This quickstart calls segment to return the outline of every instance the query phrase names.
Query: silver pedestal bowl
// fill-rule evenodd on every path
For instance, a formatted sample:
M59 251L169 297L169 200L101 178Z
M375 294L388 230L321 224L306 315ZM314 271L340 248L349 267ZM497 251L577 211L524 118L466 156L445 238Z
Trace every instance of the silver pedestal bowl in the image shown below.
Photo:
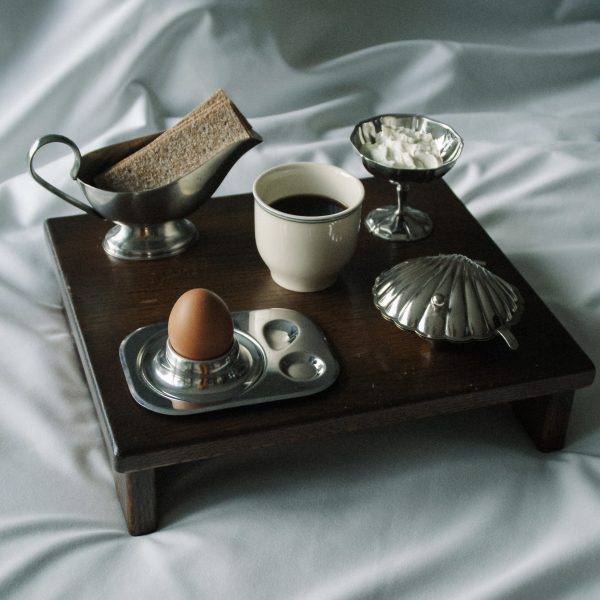
M90 214L116 224L108 232L103 241L103 249L109 255L116 258L130 260L149 260L166 258L184 252L196 241L198 234L195 226L186 217L207 201L239 158L250 149L263 140L255 131L250 138L229 145L197 169L164 186L148 190L131 192L116 192L96 187L95 177L112 165L151 142L162 132L153 134L101 148L82 156L76 144L65 136L54 134L45 135L35 141L29 150L28 163L30 174L38 183L70 204ZM41 177L33 167L34 156L44 145L55 142L66 144L74 153L74 162L70 173L72 178L77 181L89 203L83 202L62 191Z
M463 140L450 126L421 115L407 114L386 114L373 117L360 122L354 127L350 140L359 155L366 170L376 177L386 179L396 186L397 198L396 204L375 209L368 214L364 224L373 235L389 241L415 241L430 235L433 226L432 221L427 213L407 205L408 193L411 185L428 182L443 176L454 166L463 149ZM383 126L398 128L405 128L421 133L431 133L442 159L442 163L437 168L394 168L378 162L366 155L364 151L365 144L372 144Z

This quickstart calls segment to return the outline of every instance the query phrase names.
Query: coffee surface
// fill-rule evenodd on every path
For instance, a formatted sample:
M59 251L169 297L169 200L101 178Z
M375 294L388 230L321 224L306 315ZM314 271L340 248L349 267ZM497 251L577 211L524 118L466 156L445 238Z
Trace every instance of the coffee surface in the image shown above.
M348 207L334 199L324 195L318 194L296 194L280 198L271 203L270 206L278 211L293 215L310 217L315 216L323 216L335 214L344 210Z

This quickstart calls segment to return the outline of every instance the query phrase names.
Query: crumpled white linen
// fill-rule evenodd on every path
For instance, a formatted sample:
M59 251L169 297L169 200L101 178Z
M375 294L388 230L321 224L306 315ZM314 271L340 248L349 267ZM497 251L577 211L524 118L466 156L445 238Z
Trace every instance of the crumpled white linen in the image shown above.
M143 0L79 2L64 0L4 0L0 12L0 340L0 597L10 599L165 598L343 600L352 599L594 599L600 597L600 382L577 392L566 450L546 455L538 453L506 407L442 417L183 467L160 476L161 529L138 539L127 534L92 404L68 327L43 232L44 219L78 212L37 185L26 172L26 152L35 138L52 131L71 137L85 151L171 125L218 87L224 88L266 140L237 163L216 194L247 192L259 172L281 162L307 160L334 163L362 177L367 175L347 139L355 121L382 112L418 112L449 122L465 137L465 152L446 180L594 361L600 365L600 110L600 5L592 0L568 0L540 3L433 2L244 0ZM72 159L66 149L48 147L35 160L42 175L75 196L80 193L68 176Z

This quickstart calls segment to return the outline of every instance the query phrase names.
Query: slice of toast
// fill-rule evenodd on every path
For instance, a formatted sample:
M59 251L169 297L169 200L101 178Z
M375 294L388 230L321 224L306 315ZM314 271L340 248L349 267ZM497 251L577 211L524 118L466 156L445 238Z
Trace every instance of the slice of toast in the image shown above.
M198 116L218 104L224 101L231 101L226 94L221 88L204 101L193 109L172 127L171 129L176 129L184 125L188 121Z
M115 164L95 178L95 183L100 187L114 191L142 191L167 185L199 167L228 145L252 137L252 128L246 119L223 91L218 89L211 97L194 109L173 127L167 130L146 146Z

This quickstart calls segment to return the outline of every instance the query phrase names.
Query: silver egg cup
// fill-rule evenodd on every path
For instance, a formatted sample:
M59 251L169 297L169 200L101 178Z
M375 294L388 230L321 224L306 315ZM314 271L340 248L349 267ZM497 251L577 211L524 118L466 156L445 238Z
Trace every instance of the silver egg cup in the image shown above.
M409 114L383 114L361 121L355 126L350 137L351 142L360 157L366 170L374 176L388 180L396 186L396 204L374 209L366 216L365 225L369 232L378 237L390 241L414 241L425 238L431 233L433 226L432 220L428 214L406 204L411 185L428 182L442 177L454 166L463 149L463 140L451 127L443 123L421 115ZM384 165L365 155L362 149L365 144L374 142L376 134L381 130L383 125L395 128L404 127L422 133L430 133L434 139L442 158L442 164L435 168L396 168Z
M147 145L163 132L154 134L115 144L95 150L82 156L76 144L67 137L56 134L45 135L36 140L29 151L28 162L30 174L42 186L70 204L89 214L115 223L104 238L102 246L105 252L112 257L129 260L149 260L166 258L186 251L198 239L198 232L193 223L185 218L206 202L216 190L231 168L244 153L262 141L261 137L253 131L250 138L229 145L195 170L166 185L147 190L130 192L116 192L96 187L95 178L110 166ZM49 143L65 143L75 155L70 175L80 186L89 204L81 201L59 189L41 177L33 167L33 159L40 148Z

